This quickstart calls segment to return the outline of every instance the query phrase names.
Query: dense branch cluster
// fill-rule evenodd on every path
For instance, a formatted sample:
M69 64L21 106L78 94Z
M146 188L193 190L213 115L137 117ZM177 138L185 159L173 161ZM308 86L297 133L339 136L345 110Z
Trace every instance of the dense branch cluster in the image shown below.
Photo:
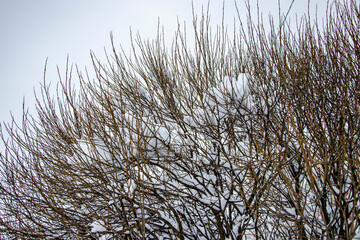
M250 25L246 34L243 28L234 40L228 39L225 27L220 27L215 35L211 34L207 17L194 21L195 47L193 52L187 48L185 36L179 31L170 50L166 48L161 36L152 42L137 39L133 57L118 53L114 46L105 65L92 54L95 78L84 77L80 71L76 71L80 84L76 91L72 86L72 67L68 66L65 76L60 82L56 98L52 96L49 85L44 83L41 94L37 99L37 117L24 113L22 126L14 122L3 126L11 138L3 139L6 149L0 156L0 229L5 239L244 239L252 237L258 239L349 239L354 237L359 226L360 208L359 193L360 149L360 48L359 43L360 13L355 1L342 4L334 1L323 30L305 17L295 33L283 26L266 32L262 25Z

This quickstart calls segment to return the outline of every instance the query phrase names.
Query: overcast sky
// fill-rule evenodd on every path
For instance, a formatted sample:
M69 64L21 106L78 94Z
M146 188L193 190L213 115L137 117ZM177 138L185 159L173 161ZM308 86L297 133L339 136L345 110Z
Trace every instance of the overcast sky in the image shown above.
M34 104L33 89L39 89L39 84L43 79L44 64L48 57L47 81L56 84L57 79L56 66L57 64L64 73L67 55L69 54L71 63L76 63L82 68L90 65L90 49L102 57L104 47L109 47L109 33L112 31L117 42L128 50L130 39L129 32L130 26L133 32L139 32L143 38L155 38L158 21L164 26L166 36L170 39L177 26L177 18L180 22L187 21L187 27L191 26L192 16L192 0L0 0L0 122L10 121L10 111L17 119L21 118L23 97L25 97L26 106L34 110ZM266 16L270 13L276 16L278 15L278 1L284 15L293 0L259 0L260 11ZM210 7L211 18L214 25L220 23L221 17L222 0L210 0ZM295 0L288 17L295 20L295 15L301 16L307 12L307 0ZM234 4L234 0L225 0L225 13L227 22L232 23L236 15ZM327 0L312 0L310 9L312 12L317 4L320 17L324 14ZM207 6L207 0L194 0L195 13L201 13L201 5ZM245 18L246 12L244 0L237 0L241 15ZM255 7L257 1L250 0L251 4Z

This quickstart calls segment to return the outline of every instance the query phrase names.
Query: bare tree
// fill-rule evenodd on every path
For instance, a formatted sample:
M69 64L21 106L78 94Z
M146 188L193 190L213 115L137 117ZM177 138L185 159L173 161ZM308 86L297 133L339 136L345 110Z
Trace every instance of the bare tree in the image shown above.
M24 113L22 124L10 123L3 126L11 138L3 139L6 149L0 156L0 217L1 231L6 239L245 239L251 236L257 239L350 239L354 237L359 224L359 150L360 112L359 45L360 13L355 1L342 3L335 1L330 7L325 27L321 28L305 16L294 33L284 23L266 33L262 24L250 24L246 34L244 27L234 39L229 39L224 25L219 27L213 36L210 31L209 19L206 15L194 21L195 47L192 52L187 46L185 36L180 29L170 49L166 48L161 34L152 42L135 38L132 57L117 51L112 41L112 53L107 54L107 62L103 63L92 54L95 75L94 80L68 64L65 74L59 81L57 94L53 97L49 86L44 80L41 93L37 98L37 117ZM79 79L79 88L73 88L73 72Z

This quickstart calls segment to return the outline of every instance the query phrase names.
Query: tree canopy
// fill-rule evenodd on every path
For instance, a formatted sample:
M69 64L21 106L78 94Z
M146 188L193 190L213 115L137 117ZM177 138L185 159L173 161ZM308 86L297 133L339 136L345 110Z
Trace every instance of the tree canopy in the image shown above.
M355 1L330 3L325 25L321 28L306 15L302 18L295 32L286 23L266 31L262 22L235 30L236 37L229 39L226 26L219 26L212 35L207 14L194 21L195 47L188 48L185 35L180 29L176 34L172 46L166 46L161 34L153 42L135 38L131 57L117 50L112 40L112 52L107 54L107 62L102 62L92 53L94 78L68 64L65 74L59 82L56 95L52 95L49 85L45 80L36 104L37 116L24 112L22 123L12 122L4 125L1 135L6 148L0 156L0 230L4 239L246 239L252 237L256 239L350 239L356 235L360 214L359 156L360 144L360 48L359 44L360 12ZM74 81L78 81L80 87L74 87Z

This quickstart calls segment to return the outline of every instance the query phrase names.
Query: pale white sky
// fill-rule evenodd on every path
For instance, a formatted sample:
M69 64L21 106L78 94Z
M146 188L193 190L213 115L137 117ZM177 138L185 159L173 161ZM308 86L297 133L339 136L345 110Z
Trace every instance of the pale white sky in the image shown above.
M185 21L190 31L192 16L192 0L36 0L0 0L0 122L10 121L10 110L17 120L21 120L22 104L24 96L26 105L32 112L34 108L33 89L39 89L39 84L43 79L43 73L45 61L48 57L47 81L56 83L57 79L56 64L64 71L67 56L69 53L71 63L76 63L82 68L90 65L89 51L91 49L101 57L103 53L103 49L110 46L109 34L111 30L117 42L128 50L130 41L129 30L131 26L133 32L139 32L143 38L155 38L159 18L164 27L166 36L170 40L177 26L177 18L181 22ZM260 9L267 20L267 14L278 15L278 2L280 2L282 12L286 13L293 0L258 0ZM210 0L210 11L213 25L220 23L222 10L222 0ZM289 16L295 22L295 15L301 16L307 12L307 0L295 0ZM234 0L225 0L225 9L226 21L231 24L236 16ZM324 15L326 7L326 0L311 0L310 10L314 11L317 4L320 17ZM195 12L200 14L202 5L207 6L207 0L194 0ZM245 0L236 0L244 20L246 15ZM256 6L256 1L250 0L250 5Z

